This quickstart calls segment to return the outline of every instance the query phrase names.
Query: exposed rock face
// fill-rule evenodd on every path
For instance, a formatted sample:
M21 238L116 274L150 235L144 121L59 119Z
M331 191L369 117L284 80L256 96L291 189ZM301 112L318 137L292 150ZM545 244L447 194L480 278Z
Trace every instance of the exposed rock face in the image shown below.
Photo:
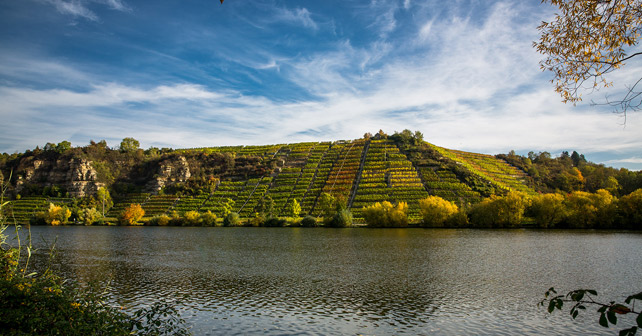
M96 171L92 166L90 161L83 159L71 159L73 160L59 159L54 161L50 161L31 159L31 161L21 162L21 164L24 168L22 176L18 176L18 180L16 184L16 191L20 192L26 184L39 184L45 186L59 186L67 190L70 196L77 197L82 197L94 194L103 184L96 181Z
M163 187L177 183L186 182L191 176L188 162L184 156L174 156L159 162L159 166L156 174L152 180L147 183L146 188L150 193L158 193Z

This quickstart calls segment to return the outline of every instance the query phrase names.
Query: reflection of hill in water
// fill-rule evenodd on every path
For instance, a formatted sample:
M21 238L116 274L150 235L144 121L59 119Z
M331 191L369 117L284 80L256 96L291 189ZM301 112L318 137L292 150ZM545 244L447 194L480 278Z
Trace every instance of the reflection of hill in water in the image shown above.
M58 235L59 254L63 272L71 278L104 281L112 279L111 297L121 305L132 307L160 300L181 300L183 315L199 334L352 334L495 334L555 334L555 326L571 334L600 333L599 324L575 324L566 316L548 316L535 305L548 287L569 288L586 285L597 288L601 295L612 297L629 294L633 289L626 287L640 278L639 267L642 256L633 252L642 247L641 235L571 231L392 229L220 228L127 227L32 227L34 237ZM614 255L626 255L631 257L616 264L599 262ZM596 250L591 246L609 246ZM586 244L577 245L578 238Z

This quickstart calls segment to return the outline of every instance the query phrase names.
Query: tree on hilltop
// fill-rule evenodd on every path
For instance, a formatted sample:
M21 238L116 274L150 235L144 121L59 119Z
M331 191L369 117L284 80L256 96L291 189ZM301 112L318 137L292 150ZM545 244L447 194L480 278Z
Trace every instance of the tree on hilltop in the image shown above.
M131 137L126 137L121 141L120 146L120 150L123 152L133 152L138 150L140 146L140 145L139 141Z

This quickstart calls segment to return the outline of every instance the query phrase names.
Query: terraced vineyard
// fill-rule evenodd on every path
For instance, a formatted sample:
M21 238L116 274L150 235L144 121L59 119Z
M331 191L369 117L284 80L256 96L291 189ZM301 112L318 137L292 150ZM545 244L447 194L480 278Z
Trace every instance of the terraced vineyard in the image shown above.
M445 156L461 164L475 174L490 181L499 187L507 191L512 190L522 192L528 194L535 194L534 190L528 186L528 181L526 173L512 166L505 161L490 155L466 152L455 150L447 149L431 145L435 149Z
M364 207L376 202L388 201L392 203L403 201L407 202L409 207L409 219L414 222L420 219L418 200L429 196L424 188L422 182L412 164L392 141L384 140L371 140L367 149L361 174L351 206L355 221L363 221L361 212Z
M426 190L432 195L438 196L459 205L469 204L473 204L481 201L482 197L479 193L473 190L466 184L461 182L453 172L448 170L442 169L432 170L434 169L422 167L420 171Z
M29 220L39 212L47 209L49 205L49 199L46 197L36 196L34 197L25 197L21 199L12 201L3 209L4 215L8 220L9 223L14 221L18 224L24 224L29 223Z
M392 203L404 201L408 203L410 222L420 221L418 201L430 195L436 195L460 205L474 204L483 198L479 191L490 194L483 186L494 186L488 190L502 191L515 190L531 194L535 193L527 184L528 179L525 173L492 156L446 149L426 143L409 151L408 147L399 147L394 141L386 139L359 139L349 141L296 143L259 146L229 146L185 149L174 151L178 153L228 153L233 158L246 157L271 166L263 175L229 173L208 193L190 196L170 195L153 195L146 193L128 194L109 210L107 217L114 220L129 204L137 203L142 205L146 218L174 212L183 213L189 211L212 212L221 218L226 208L239 213L242 218L253 218L258 206L268 195L274 202L274 213L279 216L287 216L287 205L296 199L302 207L301 215L320 215L318 201L321 194L325 192L346 201L353 214L356 222L364 222L361 214L362 208L377 202L388 201ZM49 203L68 204L74 199L35 197L26 197L10 203L6 212L12 211L17 221L25 222L37 212L45 209ZM469 184L469 176L475 176L475 184Z

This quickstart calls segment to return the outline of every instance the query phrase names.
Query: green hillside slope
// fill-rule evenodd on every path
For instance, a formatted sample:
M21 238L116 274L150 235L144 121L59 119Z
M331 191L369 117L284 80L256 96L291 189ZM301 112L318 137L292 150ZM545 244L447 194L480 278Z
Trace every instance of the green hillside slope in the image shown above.
M393 140L383 139L358 139L347 141L300 143L265 146L214 147L198 149L180 150L181 153L230 153L236 157L253 156L276 160L277 168L269 175L247 179L232 179L220 181L210 194L188 195L170 198L171 201L154 203L154 214L177 212L195 211L202 212L211 211L220 217L225 208L229 206L243 218L252 218L259 205L268 197L274 201L274 213L279 216L286 216L287 204L295 198L302 208L302 214L320 215L318 201L320 193L328 193L345 201L354 215L355 221L362 222L361 210L366 206L382 201L407 202L409 206L409 220L420 221L418 201L430 195L436 195L463 205L477 203L483 196L515 190L531 194L535 192L527 184L526 175L502 160L486 155L450 150L425 143L417 147L433 160L431 164L425 162L413 162ZM109 215L113 215L133 201L128 197L115 205ZM146 209L154 196L149 196L144 200L138 200Z
M111 177L111 188L116 204L107 212L106 217L113 219L130 204L140 203L148 216L195 211L202 213L210 211L220 218L227 209L239 213L242 218L251 218L268 204L273 204L272 213L277 216L287 216L288 205L295 200L301 205L301 215L320 216L319 198L322 193L327 193L344 202L353 213L355 221L363 222L361 210L366 206L383 201L408 203L410 222L420 221L418 201L430 195L436 195L465 207L478 202L485 197L514 190L529 194L536 193L528 184L528 176L520 170L492 156L446 149L415 139L413 143L393 137L379 136L372 138L326 142L315 142L254 146L229 146L172 150L148 159L135 153L120 153L126 158L139 155L138 161L118 159L118 163L130 162L129 166L119 167L120 176ZM44 197L28 196L13 201L7 208L19 222L25 222L38 210L42 210L48 202ZM100 168L111 164L108 158L117 154L103 150L103 154L92 162L101 162ZM157 191L149 190L150 185L163 174L168 175ZM52 185L44 178L40 178L45 185ZM172 175L180 170L181 176Z

